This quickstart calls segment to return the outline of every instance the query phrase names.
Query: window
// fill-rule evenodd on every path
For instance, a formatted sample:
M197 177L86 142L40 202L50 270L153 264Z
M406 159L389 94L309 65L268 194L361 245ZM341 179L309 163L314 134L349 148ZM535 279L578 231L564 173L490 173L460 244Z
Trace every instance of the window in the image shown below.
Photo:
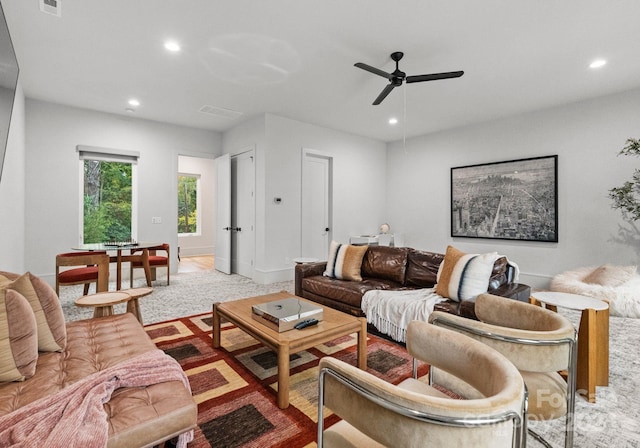
M136 229L134 216L135 208L134 194L136 167L137 158L79 150L82 175L82 242L86 244L103 242L135 240Z
M200 220L198 214L200 179L200 175L186 174L178 174L178 231L179 235L192 234L196 234L200 233Z

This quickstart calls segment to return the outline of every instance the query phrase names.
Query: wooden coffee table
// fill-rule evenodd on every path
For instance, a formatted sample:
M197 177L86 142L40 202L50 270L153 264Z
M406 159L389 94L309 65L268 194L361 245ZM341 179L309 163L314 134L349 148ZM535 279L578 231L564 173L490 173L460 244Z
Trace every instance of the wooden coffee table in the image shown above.
M278 380L277 403L280 409L286 409L289 405L289 391L290 355L312 347L355 332L358 333L357 363L360 369L366 370L367 362L367 340L366 319L357 317L311 302L315 305L323 308L323 318L317 325L298 330L294 329L280 333L253 319L252 314L252 306L258 304L279 300L296 296L286 292L282 292L222 303L214 303L213 308L213 347L218 349L221 345L220 330L222 319L227 320L269 348L277 353L278 365Z

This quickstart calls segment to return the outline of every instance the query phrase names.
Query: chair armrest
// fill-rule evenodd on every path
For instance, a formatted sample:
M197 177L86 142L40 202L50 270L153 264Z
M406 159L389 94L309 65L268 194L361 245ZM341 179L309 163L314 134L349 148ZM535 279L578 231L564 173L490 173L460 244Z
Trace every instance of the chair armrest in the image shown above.
M318 433L318 446L323 447L323 406L327 406L333 412L365 435L387 446L397 446L399 434L388 429L395 426L402 435L400 439L403 446L407 445L408 441L424 440L427 435L435 433L442 437L443 432L450 432L452 427L486 427L495 432L495 425L507 422L513 422L514 437L520 421L520 411L523 407L524 389L520 376L512 373L513 382L503 386L500 399L482 397L471 400L454 400L398 387L342 361L326 356L319 363ZM510 369L516 369L507 363ZM382 423L371 424L378 421Z
M326 260L321 262L303 263L296 264L294 269L295 277L294 288L295 286L295 295L302 296L302 281L305 277L309 277L313 276L322 275L326 268Z

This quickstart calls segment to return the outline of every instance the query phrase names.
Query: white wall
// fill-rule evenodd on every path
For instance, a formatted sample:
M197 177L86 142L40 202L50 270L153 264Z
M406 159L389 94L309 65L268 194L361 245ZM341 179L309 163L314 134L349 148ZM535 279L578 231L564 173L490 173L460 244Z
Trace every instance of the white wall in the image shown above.
M267 115L267 133L268 157L266 161L266 175L267 183L264 196L266 225L265 253L269 255L259 267L265 275L278 272L293 275L293 258L301 256L301 218L302 152L303 148L319 151L333 157L333 239L347 243L349 236L373 232L385 219L386 199L386 145L378 141L273 115ZM282 197L282 203L276 205L273 201L273 197Z
M607 191L629 179L640 161L626 156L616 157L628 137L640 137L640 89L619 94L522 115L480 125L409 139L404 148L402 142L390 143L388 153L388 200L389 222L396 231L404 233L406 245L443 253L449 243L469 252L498 251L519 264L522 282L544 288L555 274L581 266L595 266L606 263L619 264L637 264L640 258L639 233L633 229L636 244L618 240L621 228L630 228L618 211L612 210ZM450 238L450 167L558 154L558 189L559 243L545 243L459 238Z
M0 270L21 273L25 271L25 259L24 254L25 230L25 97L20 83L18 83L12 113L3 170L0 183Z
M293 279L293 259L301 255L301 191L302 149L306 148L324 152L334 158L334 211L333 238L346 243L350 235L374 232L387 219L385 211L386 205L386 145L378 141L270 114L266 114L225 133L223 140L223 151L233 154L249 147L256 147L256 254L254 280L263 283ZM282 203L276 205L273 201L273 197L282 197Z
M265 116L261 115L242 123L223 133L223 137L222 150L224 154L236 155L251 149L255 151L255 217L256 224L254 229L255 235L255 249L254 268L257 264L256 259L264 260L264 244L265 234L264 230L265 214L264 194L265 188L265 163L266 151L265 147L266 143Z
M26 182L28 186L26 195L25 268L50 280L55 272L55 254L70 250L80 239L79 217L81 212L79 205L79 165L76 144L136 151L140 153L138 164L138 240L169 242L172 247L177 247L177 188L178 154L214 156L220 153L221 135L215 132L177 126L81 109L29 99L26 103ZM172 271L177 269L177 250L172 250ZM162 217L162 224L151 224L151 217Z
M200 233L191 235L179 236L178 241L181 256L210 255L214 254L215 226L215 163L213 158L207 158L184 156L179 156L178 161L178 167L179 173L196 175L200 176L199 202L198 211L200 222Z

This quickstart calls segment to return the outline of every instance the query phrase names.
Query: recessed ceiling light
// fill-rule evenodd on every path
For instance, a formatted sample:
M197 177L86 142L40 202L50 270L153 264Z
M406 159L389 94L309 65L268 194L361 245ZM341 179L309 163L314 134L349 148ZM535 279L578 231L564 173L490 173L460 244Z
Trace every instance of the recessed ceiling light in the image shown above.
M607 61L603 59L596 59L588 66L591 68L599 68L603 66L607 63Z
M130 99L128 102L129 105L132 106L136 107L140 105L140 102L136 99Z
M177 42L173 41L166 41L164 44L165 49L172 52L177 52L181 50L181 48L179 44Z
M398 119L394 117L393 117L389 119L388 122L390 125L394 125L398 123Z

